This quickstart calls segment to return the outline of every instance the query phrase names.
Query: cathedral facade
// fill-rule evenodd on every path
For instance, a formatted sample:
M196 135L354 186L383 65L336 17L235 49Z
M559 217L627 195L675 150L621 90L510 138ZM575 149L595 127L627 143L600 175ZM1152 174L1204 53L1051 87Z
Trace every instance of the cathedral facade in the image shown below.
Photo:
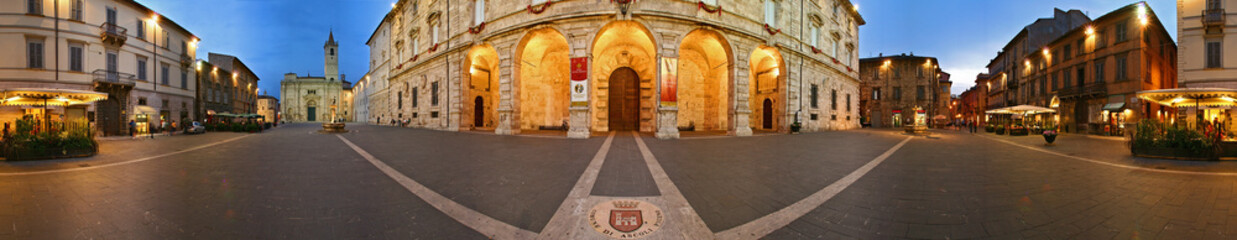
M702 131L744 136L757 131L775 132L836 130L858 128L858 27L865 22L848 0L795 1L776 0L735 0L687 1L667 0L598 2L567 0L495 1L478 0L454 1L400 0L370 37L371 65L368 82L380 82L383 89L367 89L367 121L409 120L409 126L445 130L492 131L499 134L565 129L568 137L585 138L592 132L617 131L651 132L662 138L677 138L681 131Z
M338 121L343 122L352 121L353 109L351 105L352 98L349 84L338 71L339 48L332 32L324 46L324 76L299 76L294 73L286 73L281 83L280 99L282 107L281 120L287 122L329 122Z

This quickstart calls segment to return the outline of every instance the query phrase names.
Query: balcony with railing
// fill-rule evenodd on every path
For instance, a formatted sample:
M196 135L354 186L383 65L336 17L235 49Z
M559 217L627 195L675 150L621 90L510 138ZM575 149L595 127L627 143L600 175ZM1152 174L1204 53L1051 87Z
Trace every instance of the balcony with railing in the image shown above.
M181 53L179 57L180 62L183 68L184 67L188 67L193 63L194 59L195 58L191 57L185 53Z
M1107 94L1106 83L1102 82L1094 82L1096 83L1091 83L1080 86L1071 86L1058 90L1057 95L1063 98L1079 97L1096 96L1103 96Z
M131 86L135 85L135 74L124 73L116 71L110 71L106 69L98 69L92 72L94 83L104 83L120 85L126 85Z
M124 45L127 39L127 29L118 25L114 23L107 22L100 25L100 31L101 29L100 37L103 42L104 43L114 47L116 47Z
M1211 8L1203 10L1201 20L1203 25L1209 33L1217 31L1222 31L1226 23L1225 9L1221 8Z

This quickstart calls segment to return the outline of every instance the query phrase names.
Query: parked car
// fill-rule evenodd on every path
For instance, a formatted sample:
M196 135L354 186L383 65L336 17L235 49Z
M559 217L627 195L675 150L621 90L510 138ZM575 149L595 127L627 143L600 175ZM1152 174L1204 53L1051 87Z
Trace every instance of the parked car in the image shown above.
M200 122L194 121L191 125L184 128L184 134L204 133L206 132L206 128Z

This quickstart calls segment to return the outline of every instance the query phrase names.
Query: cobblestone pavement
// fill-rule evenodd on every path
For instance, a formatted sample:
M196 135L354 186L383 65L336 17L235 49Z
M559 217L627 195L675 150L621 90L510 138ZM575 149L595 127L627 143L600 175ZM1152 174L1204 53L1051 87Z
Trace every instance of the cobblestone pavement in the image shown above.
M102 142L101 154L90 158L29 162L0 162L0 207L0 239L306 239L473 239L502 238L605 239L583 223L587 208L610 199L639 199L669 211L666 225L646 239L722 238L757 239L965 239L969 238L1192 239L1237 239L1237 209L1233 207L1237 163L1164 161L1130 157L1124 142L1063 134L1055 146L1043 146L1042 138L936 131L931 137L911 137L889 130L862 130L784 135L666 140L628 133L601 135L585 140L434 131L381 126L349 125L350 133L335 135L316 134L317 124L291 124L258 134L225 133Z

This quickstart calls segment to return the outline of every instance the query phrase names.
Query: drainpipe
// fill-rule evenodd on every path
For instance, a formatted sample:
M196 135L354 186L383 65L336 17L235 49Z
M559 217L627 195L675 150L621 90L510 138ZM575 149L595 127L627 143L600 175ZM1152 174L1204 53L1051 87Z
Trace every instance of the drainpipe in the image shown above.
M803 65L807 58L803 57L800 61L799 68L799 90L798 105L795 117L795 122L800 122L803 106L803 90L804 92L803 83L804 74L803 71ZM800 11L800 25L799 38L801 42L803 41L804 31L803 24L806 22L804 10L804 0L802 0L799 7ZM802 42L798 50L802 50Z
M447 84L445 84L446 91L444 92L448 94L448 99L445 104L446 104L446 111L447 115L445 124L449 127L451 118L450 119L450 114L451 108L450 99L449 95L451 91L450 84L451 69L450 64L450 41L451 35L450 26L450 18L451 12L450 3L453 1L446 1L447 6L446 17L447 22L446 27L447 36L446 43L446 50L444 50L446 65L445 72L446 72L445 79ZM439 20L441 24L443 20ZM462 93L461 96L462 99Z

